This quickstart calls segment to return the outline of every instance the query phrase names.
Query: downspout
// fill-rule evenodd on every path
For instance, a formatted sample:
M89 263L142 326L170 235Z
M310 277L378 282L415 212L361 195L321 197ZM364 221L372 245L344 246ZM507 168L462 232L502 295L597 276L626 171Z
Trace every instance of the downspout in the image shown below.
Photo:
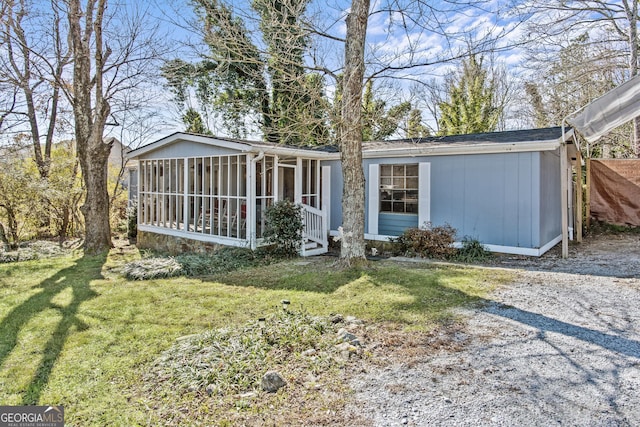
M263 159L265 154L264 151L261 150L258 155L254 158L252 159L252 163L256 164L259 161Z

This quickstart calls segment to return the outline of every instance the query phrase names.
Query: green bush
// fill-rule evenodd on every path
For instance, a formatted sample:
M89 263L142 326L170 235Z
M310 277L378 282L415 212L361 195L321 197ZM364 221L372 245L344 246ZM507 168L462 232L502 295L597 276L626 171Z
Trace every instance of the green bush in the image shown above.
M301 211L302 207L287 200L283 200L278 202L266 209L266 222L264 236L267 243L274 245L273 252L274 255L286 258L297 257L302 241L302 235L303 227Z
M186 276L196 276L207 275L231 271L246 267L257 265L261 262L250 248L224 247L211 254L182 254L175 257L182 267L182 274Z
M137 216L138 212L137 209L137 205L134 205L127 208L127 235L130 240L135 240L137 237Z
M432 258L439 259L448 259L452 257L456 254L456 249L452 246L455 240L456 230L448 224L434 227L430 223L426 223L424 228L410 228L405 230L403 234L391 241L398 244L401 252L406 255Z
M462 246L458 250L456 254L455 259L462 262L478 262L483 261L491 257L491 254L479 240L465 236L462 241Z

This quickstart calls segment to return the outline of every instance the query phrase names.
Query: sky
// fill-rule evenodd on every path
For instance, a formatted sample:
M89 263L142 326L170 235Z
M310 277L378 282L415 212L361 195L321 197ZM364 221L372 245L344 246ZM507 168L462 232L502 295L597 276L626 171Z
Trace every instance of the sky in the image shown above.
M423 118L427 119L425 101L418 99L415 82L428 83L434 80L441 81L443 76L459 65L455 59L466 51L469 44L480 50L495 50L495 60L509 69L515 76L526 72L523 68L524 49L515 45L526 38L527 28L510 10L504 0L471 1L468 5L459 0L372 0L367 36L367 77L376 76L375 84L391 105L410 100L423 109ZM207 48L202 42L200 23L195 20L195 14L189 0L110 0L110 9L130 13L136 10L144 10L150 14L149 26L158 25L159 39L166 45L165 57L197 62L200 53L206 53ZM118 115L117 122L131 121L136 125L130 130L121 125L108 127L110 134L133 146L144 144L183 129L179 110L171 100L171 96L162 79L148 81L146 96L154 98L147 103L146 116ZM343 62L343 44L331 38L344 38L346 34L345 18L351 5L351 0L311 0L307 10L312 24L332 37L314 37L313 42L313 56L309 56L308 64L323 66L335 73L339 73ZM251 13L250 0L227 0L240 16L247 18ZM326 81L326 93L332 94L335 82L330 77ZM246 19L246 25L254 30L257 26L256 20ZM223 128L217 127L214 132L226 137ZM35 4L44 6L48 1L36 0ZM260 44L259 34L255 31L256 44ZM399 10L388 10L389 3Z
M385 0L372 0L371 11L367 34L367 76L375 75L393 77L388 90L398 103L411 97L411 86L416 80L427 81L438 79L455 68L458 62L450 60L467 51L469 42L478 45L480 40L493 40L484 48L497 50L496 61L515 70L522 62L523 53L521 49L510 46L521 40L525 30L516 17L510 15L505 1L491 0L470 3L472 6L453 1L430 1L426 2L403 0L392 2ZM197 29L192 26L195 14L186 0L155 0L153 13L176 41L176 45L187 44L200 44L201 51L206 52ZM352 2L344 0L311 0L307 10L308 15L315 25L335 38L344 38L346 34L345 17ZM320 65L339 73L343 60L343 44L327 38L315 37L314 41L315 65ZM164 113L167 122L150 138L157 138L183 128L175 109L169 100L165 98L166 109ZM251 10L246 0L231 0L231 4L239 16ZM175 52L177 56L187 60L197 58L196 49L183 47ZM400 67L423 62L431 65L394 71L383 71L389 65ZM386 12L389 3L403 6L403 11ZM334 81L327 78L327 93L332 94ZM247 27L254 28L257 24L249 19L245 19ZM223 128L215 133L224 133Z

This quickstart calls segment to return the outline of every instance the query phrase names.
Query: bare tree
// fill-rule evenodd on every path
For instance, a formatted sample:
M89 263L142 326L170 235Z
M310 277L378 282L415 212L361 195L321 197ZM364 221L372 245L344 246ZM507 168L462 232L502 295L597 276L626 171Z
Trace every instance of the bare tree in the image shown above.
M364 60L366 36L370 4L370 0L353 0L351 10L346 20L347 28L346 40L344 52L345 56L342 90L342 111L339 129L339 136L343 178L344 182L342 202L343 234L341 241L341 259L347 264L365 262L364 223L365 182L362 161L362 103L363 81L365 65Z
M639 8L639 2L635 0L619 0L615 1L595 0L538 0L531 2L523 2L518 9L524 14L533 15L530 34L535 44L535 49L546 46L557 46L559 38L563 38L568 34L573 38L585 33L590 34L591 44L595 47L594 51L598 51L598 45L617 46L617 50L620 68L627 70L625 80L637 75L640 69L640 46L638 38ZM636 156L640 157L640 118L636 118L633 123L633 135ZM590 61L581 67L589 66Z
M69 36L73 61L73 86L68 95L73 108L77 151L86 191L86 198L81 208L85 221L85 251L95 253L107 250L112 246L109 219L109 197L107 189L107 164L113 140L104 138L106 127L112 112L112 105L121 92L143 90L142 86L159 57L158 45L155 41L157 37L157 26L150 26L146 19L146 15L120 5L114 13L122 12L116 17L107 14L107 0L88 0L83 9L80 0L66 0L69 29Z
M0 81L14 89L14 107L19 103L21 108L14 108L11 112L13 116L22 116L27 123L32 142L33 156L41 177L46 179L49 173L51 158L51 150L54 139L62 95L60 86L65 68L69 63L70 57L61 28L62 21L57 3L52 0L50 13L44 15L36 13L33 6L22 0L7 0L4 6L0 31L0 39L4 48L0 58Z

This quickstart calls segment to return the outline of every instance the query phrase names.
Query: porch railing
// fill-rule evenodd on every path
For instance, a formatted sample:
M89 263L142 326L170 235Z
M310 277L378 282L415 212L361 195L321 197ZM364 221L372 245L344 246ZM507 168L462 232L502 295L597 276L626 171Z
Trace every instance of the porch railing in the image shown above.
M303 231L303 240L301 254L303 256L310 256L328 252L328 227L327 220L328 216L325 207L321 210L305 204L304 203L302 211L304 228Z

